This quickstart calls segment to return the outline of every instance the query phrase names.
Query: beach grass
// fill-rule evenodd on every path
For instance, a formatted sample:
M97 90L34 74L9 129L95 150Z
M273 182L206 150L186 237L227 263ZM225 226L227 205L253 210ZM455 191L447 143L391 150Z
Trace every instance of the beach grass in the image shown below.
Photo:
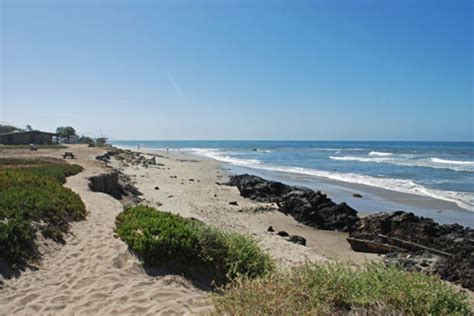
M368 315L372 314L409 315L469 315L470 311L466 295L454 289L437 277L414 272L406 272L394 267L387 267L381 264L372 263L360 268L355 268L346 264L338 263L321 264L309 263L284 272L277 272L253 279L240 278L224 287L220 293L212 294L212 300L215 308L213 315L316 315L345 314L350 313Z
M36 248L37 232L41 233L45 238L49 238L59 242L63 241L63 237L69 228L69 222L84 219L86 214L85 206L79 196L68 188L63 187L66 177L83 171L81 166L38 159L0 159L0 259L5 261L13 267L25 264L28 260L37 257Z
M128 244L132 250L138 254L145 266L154 266L171 262L176 262L184 267L203 267L210 271L216 283L224 283L240 276L251 278L263 275L273 270L274 266L270 257L261 250L251 238L234 233L225 232L207 225L199 221L184 218L178 215L159 211L153 208L145 206L136 206L127 208L117 216L116 229L118 236ZM184 269L184 273L191 272Z

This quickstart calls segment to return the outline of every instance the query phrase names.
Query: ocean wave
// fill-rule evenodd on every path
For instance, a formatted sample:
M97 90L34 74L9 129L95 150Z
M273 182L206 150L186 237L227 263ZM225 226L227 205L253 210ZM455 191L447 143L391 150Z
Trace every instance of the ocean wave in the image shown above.
M381 157L353 156L329 156L330 160L349 161L367 162L374 163L383 163L401 166L412 167L420 167L440 169L449 169L454 171L463 172L474 172L474 162L464 161L457 161L445 160L437 158L419 158L413 159L411 155L399 155L401 156Z
M226 154L215 149L194 149L193 152L200 155L220 161L230 163L234 165L257 169L272 171L289 173L319 177L350 183L361 184L374 187L386 189L403 193L420 195L455 203L462 208L474 212L474 194L466 192L461 192L438 190L425 187L410 180L376 177L352 173L340 173L297 167L274 166L261 163L261 161L253 159L240 159L231 157Z
M463 165L474 166L474 161L464 161L448 160L437 158L430 158L432 162L437 163L443 164L458 165Z
M255 166L261 163L258 159L244 159L232 157L216 149L208 148L191 148L190 151L196 154L210 158L220 161L230 163L239 166Z
M348 156L329 156L329 158L333 160L350 161L370 162L377 162L375 163L387 162L391 160L391 158L381 158L377 157L377 158L368 157Z
M369 156L390 156L393 154L388 152L383 152L371 151L369 154Z

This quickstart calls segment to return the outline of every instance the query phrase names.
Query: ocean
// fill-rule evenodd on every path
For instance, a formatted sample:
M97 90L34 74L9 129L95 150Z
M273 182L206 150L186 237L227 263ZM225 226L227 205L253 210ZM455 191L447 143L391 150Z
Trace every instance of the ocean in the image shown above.
M184 152L221 161L233 172L238 173L246 172L289 183L327 190L334 195L334 200L348 200L367 213L400 209L412 211L421 215L434 218L443 223L460 222L465 225L474 226L474 142L421 142L315 141L110 141L114 145L124 148L135 149L165 149ZM357 200L352 197L353 190L365 193L368 199ZM397 192L402 195L388 194L386 192Z

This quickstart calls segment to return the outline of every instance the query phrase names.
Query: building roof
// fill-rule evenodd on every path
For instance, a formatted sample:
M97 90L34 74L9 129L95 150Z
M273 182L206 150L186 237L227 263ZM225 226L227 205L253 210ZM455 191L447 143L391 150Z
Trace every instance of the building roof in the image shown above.
M46 134L54 136L58 136L57 135L56 133L45 132L37 130L32 130L34 131L20 131L5 133L0 133L0 136L12 135L29 134L35 133L36 134Z

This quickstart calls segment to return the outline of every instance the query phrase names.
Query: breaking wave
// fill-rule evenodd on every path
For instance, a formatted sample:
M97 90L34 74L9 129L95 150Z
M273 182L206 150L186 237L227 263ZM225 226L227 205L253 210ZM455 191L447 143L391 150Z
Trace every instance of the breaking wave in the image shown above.
M371 151L369 154L369 156L391 156L392 154L393 153L383 152Z
M404 193L426 196L433 198L455 203L462 208L474 212L474 193L460 192L431 189L418 184L411 180L384 178L364 175L353 173L342 173L325 171L298 167L276 166L265 164L258 160L254 159L241 159L232 157L225 153L216 149L195 149L191 151L196 154L238 166L271 171L299 174L325 178L349 183L353 183L391 190ZM348 160L355 157L335 157L341 160ZM367 158L365 159L386 159L388 158Z

